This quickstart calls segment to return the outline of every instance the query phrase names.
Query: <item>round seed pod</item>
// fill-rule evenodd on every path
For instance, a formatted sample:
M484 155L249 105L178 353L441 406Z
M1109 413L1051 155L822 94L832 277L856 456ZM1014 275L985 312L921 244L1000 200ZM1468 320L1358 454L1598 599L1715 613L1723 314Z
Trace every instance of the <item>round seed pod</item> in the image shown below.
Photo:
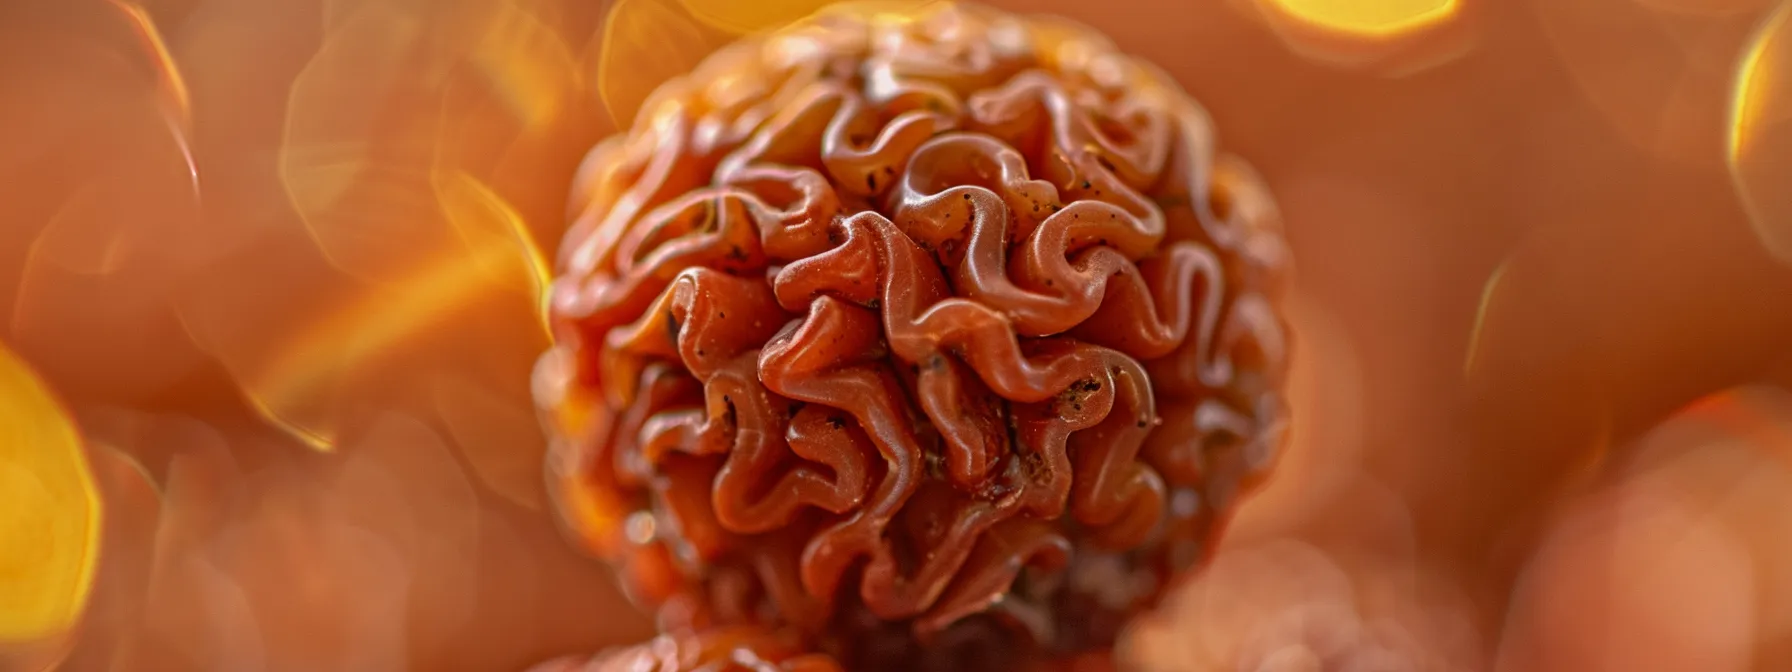
M536 394L551 436L548 479L565 526L591 553L614 563L629 594L671 633L747 624L781 629L851 669L908 669L923 657L964 669L983 661L1067 661L1110 646L1127 617L1151 606L1175 579L1204 560L1238 499L1271 469L1284 425L1285 326L1276 309L1287 265L1276 209L1249 166L1217 150L1209 117L1167 77L1086 28L971 6L939 3L900 15L847 6L730 46L652 95L629 130L596 146L581 171L550 297L556 343L536 368Z

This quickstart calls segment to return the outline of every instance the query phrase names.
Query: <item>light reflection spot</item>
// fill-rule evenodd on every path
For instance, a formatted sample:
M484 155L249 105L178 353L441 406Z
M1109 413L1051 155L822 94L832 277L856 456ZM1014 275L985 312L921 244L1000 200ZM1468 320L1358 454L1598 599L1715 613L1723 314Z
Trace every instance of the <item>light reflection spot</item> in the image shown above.
M634 513L629 516L625 524L625 533L629 541L637 545L644 545L654 540L656 533L656 522L651 514L643 511Z
M1286 15L1317 27L1367 36L1391 36L1419 29L1448 20L1459 11L1460 0L1260 0Z
M75 426L41 381L14 354L0 346L0 642L35 642L66 633L79 619L90 590L99 542L100 512L96 489Z

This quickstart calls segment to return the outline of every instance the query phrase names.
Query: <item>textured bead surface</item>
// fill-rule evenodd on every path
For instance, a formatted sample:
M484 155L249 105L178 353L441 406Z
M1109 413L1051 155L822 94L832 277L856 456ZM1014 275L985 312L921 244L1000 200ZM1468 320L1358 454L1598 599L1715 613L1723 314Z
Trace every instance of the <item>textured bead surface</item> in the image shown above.
M1150 606L1182 571L1204 560L1239 495L1267 474L1281 438L1286 341L1276 304L1286 261L1274 204L1246 164L1217 150L1207 115L1168 78L1084 28L944 3L904 16L847 7L729 47L652 96L629 131L594 148L580 176L551 298L557 344L537 366L536 394L551 430L549 478L566 526L594 554L615 564L630 595L672 633L749 623L789 630L805 650L823 651L851 669L906 669L934 650L967 667L980 655L1062 660L1109 647L1126 617Z

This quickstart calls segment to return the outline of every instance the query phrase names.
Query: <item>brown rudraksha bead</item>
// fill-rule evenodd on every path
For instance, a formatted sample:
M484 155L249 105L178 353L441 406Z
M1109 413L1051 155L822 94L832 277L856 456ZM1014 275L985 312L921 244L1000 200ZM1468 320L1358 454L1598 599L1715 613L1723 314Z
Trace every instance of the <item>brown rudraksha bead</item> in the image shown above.
M537 366L536 392L551 434L549 478L563 521L590 552L613 563L631 597L672 633L746 624L779 629L849 669L907 669L951 649L955 663L1071 660L1109 647L1127 617L1151 605L1176 576L1205 559L1238 497L1268 473L1284 426L1285 327L1275 308L1287 263L1277 213L1255 174L1239 159L1217 152L1208 116L1168 78L1085 28L964 5L936 4L914 14L881 14L848 6L731 46L657 91L628 132L597 145L582 168L550 298L556 344Z

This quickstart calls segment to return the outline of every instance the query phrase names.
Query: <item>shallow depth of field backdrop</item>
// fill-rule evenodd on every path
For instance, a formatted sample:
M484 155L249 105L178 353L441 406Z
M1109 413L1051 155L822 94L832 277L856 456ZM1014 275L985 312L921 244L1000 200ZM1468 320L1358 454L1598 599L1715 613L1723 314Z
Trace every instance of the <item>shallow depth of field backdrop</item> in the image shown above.
M730 38L813 10L814 0L11 0L0 6L0 670L504 670L650 635L598 566L563 544L543 502L540 435L529 400L528 370L546 342L538 299L578 158L658 85ZM1256 164L1280 199L1297 264L1295 426L1278 478L1246 510L1210 572L1134 634L1139 657L1161 670L1764 670L1792 668L1792 394L1792 197L1792 3L1773 0L1010 0L991 4L1076 18L1167 69L1213 113L1223 143Z

